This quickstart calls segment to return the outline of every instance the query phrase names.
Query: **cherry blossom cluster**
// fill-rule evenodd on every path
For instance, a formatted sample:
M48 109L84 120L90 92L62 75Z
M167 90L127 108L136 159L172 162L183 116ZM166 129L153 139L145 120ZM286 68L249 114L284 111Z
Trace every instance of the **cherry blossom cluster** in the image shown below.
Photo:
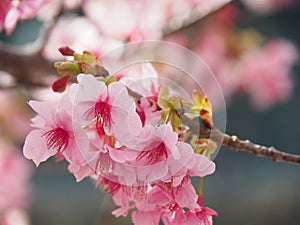
M93 178L101 188L111 194L115 203L119 208L112 213L117 216L126 216L129 210L134 210L132 217L134 224L159 224L160 219L166 224L212 224L212 216L217 214L212 210L203 206L202 193L196 192L191 182L191 176L204 177L214 172L215 164L204 155L195 152L191 144L182 140L180 129L180 118L176 110L176 98L172 97L168 98L168 88L151 82L150 89L144 91L139 99L130 96L128 89L122 82L111 76L99 77L99 73L105 71L97 57L86 51L81 55L68 48L61 48L61 52L65 55L74 55L74 61L59 62L55 64L59 73L67 74L68 79L58 79L54 84L53 88L75 78L76 82L66 87L66 91L56 105L47 102L29 101L29 105L37 114L32 120L32 125L35 129L28 134L24 146L24 154L28 159L32 159L37 166L42 162L53 156L58 160L66 160L69 164L69 170L79 181L88 176Z

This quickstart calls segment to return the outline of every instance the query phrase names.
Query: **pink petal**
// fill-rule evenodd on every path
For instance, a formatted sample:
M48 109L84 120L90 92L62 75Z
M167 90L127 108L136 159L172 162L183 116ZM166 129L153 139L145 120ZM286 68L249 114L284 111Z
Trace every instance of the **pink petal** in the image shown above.
M49 124L54 124L55 122L55 110L51 104L44 102L35 101L31 100L28 104L30 105L32 109L38 113L46 122L47 120Z
M198 176L203 177L210 174L214 173L215 169L215 163L211 161L206 157L202 155L196 154L193 155L193 156L186 166L189 170L189 175L194 176Z
M81 74L77 76L77 79L79 84L74 84L77 86L77 90L75 93L75 99L74 103L76 106L78 102L85 101L92 101L96 102L99 99L100 95L102 100L106 98L107 96L107 89L105 83L96 79L94 76L86 74Z
M126 162L135 160L138 155L139 152L130 150L120 150L112 148L108 146L110 156L115 162L124 163Z
M157 225L159 224L160 216L160 212L158 211L145 212L141 211L136 211L132 213L132 218L134 225Z
M43 134L41 130L34 130L30 132L26 138L25 143L23 149L24 156L29 159L32 159L36 165L37 166L42 162L47 160L50 157L56 154L56 150L48 150L46 143L46 141L42 136Z
M89 166L90 165L80 166L79 169L76 164L76 166L77 168L73 168L75 167L71 164L69 164L68 169L75 177L77 182L79 182L85 178L86 177L90 175L91 175L92 170L91 169Z
M11 34L15 27L20 16L20 12L15 8L12 8L7 14L5 20L4 25L6 32L8 35Z
M183 142L178 142L177 146L179 154L180 154L180 158L174 157L177 155L172 155L168 158L169 170L172 176L179 172L180 174L180 172L191 159L194 153L193 149L192 149L191 145L188 144Z
M185 207L191 209L200 209L199 205L197 204L198 196L195 190L195 189L191 183L190 179L185 179L182 184L182 185L179 186L174 190L175 194L175 200L178 204L179 206L183 208Z

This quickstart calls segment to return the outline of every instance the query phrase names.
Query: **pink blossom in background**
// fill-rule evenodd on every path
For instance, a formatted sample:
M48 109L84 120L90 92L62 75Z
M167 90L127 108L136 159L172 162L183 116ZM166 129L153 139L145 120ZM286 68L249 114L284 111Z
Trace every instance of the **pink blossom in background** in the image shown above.
M298 59L296 47L286 40L271 40L261 49L254 50L244 54L238 66L238 74L241 78L241 89L248 94L253 104L263 111L278 102L284 101L291 96L293 86L293 81L291 75L291 67Z
M199 35L199 38L196 45L195 50L213 72L216 76L217 81L218 80L223 92L224 96L227 98L233 94L236 90L237 84L239 78L234 75L236 74L231 73L232 66L235 62L228 58L228 47L224 36L223 35L223 28L221 24L215 23L214 25L205 27Z
M235 8L225 7L209 25L204 27L200 32L195 47L196 51L207 64L214 73L222 89L223 93L227 100L230 100L236 93L241 94L247 94L255 107L260 110L265 110L277 103L287 100L291 94L293 88L292 73L292 68L297 61L298 53L294 44L286 40L281 40L271 39L264 42L261 36L251 29L246 29L240 30L230 26L228 28L228 21L232 26L237 18L228 18L228 13Z
M16 142L22 143L25 137L28 133L30 129L30 122L29 122L31 114L29 112L23 96L19 93L12 89L13 90L0 90L0 97L1 107L0 114L1 128L2 132L12 140ZM18 127L18 129L15 128Z
M128 40L131 41L140 41L146 39L156 39L161 37L163 27L166 23L165 21L166 5L167 1L164 0L159 2L159 4L153 1L126 1L122 0L112 1L106 0L102 1L92 0L87 0L83 6L85 12L88 18L96 24L100 31L100 34L104 36L124 41Z
M5 0L0 2L0 31L5 30L7 34L11 34L14 29L16 25L18 20L21 20L33 18L37 13L38 11L45 2L45 0L38 0L34 1L28 0Z
M115 47L120 46L121 42L102 35L99 32L97 28L94 24L84 17L63 17L56 23L54 28L51 32L47 43L43 50L43 56L50 60L58 60L63 58L57 49L63 46L72 46L72 50L73 49L79 52L85 50L89 50L98 55L101 55Z
M28 207L30 202L30 192L31 186L29 181L32 173L32 168L29 162L24 158L19 150L5 142L1 136L0 143L0 196L2 196L0 199L0 218L5 212L15 208L22 208L24 209Z
M99 28L101 36L102 35L124 41L140 41L150 39L161 39L164 32L170 29L176 30L192 18L200 15L204 16L223 5L227 4L231 0L209 1L205 1L191 0L187 1L183 0L161 0L158 2L149 0L141 1L132 1L120 0L112 1L106 0L102 1L92 0L86 0L83 5L83 9L87 16ZM107 18L113 18L108 21Z
M29 216L24 210L17 208L13 208L9 210L5 212L6 213L1 216L0 214L0 225L28 225L32 224L30 222Z

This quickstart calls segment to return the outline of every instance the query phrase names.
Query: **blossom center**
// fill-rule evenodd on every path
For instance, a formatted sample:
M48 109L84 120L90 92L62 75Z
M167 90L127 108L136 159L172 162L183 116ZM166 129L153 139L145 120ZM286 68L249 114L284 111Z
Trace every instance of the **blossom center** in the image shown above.
M95 105L94 111L98 126L103 127L105 125L111 126L110 125L112 120L111 117L111 105L108 104L107 100L105 101L98 101Z
M138 157L137 156L137 160L141 160L142 158L146 158L148 163L153 164L160 161L165 160L168 156L168 152L166 148L164 143L163 142L161 143L152 149L147 151L142 151Z
M57 129L53 129L46 132L43 135L41 135L46 137L46 142L48 149L55 149L59 153L63 152L66 148L68 144L69 139L69 135L68 132L61 128L55 128Z

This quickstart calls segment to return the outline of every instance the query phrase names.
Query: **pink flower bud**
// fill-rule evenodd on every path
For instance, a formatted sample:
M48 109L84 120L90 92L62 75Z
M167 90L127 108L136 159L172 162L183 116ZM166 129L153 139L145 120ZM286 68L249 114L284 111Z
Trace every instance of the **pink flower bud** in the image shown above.
M70 76L68 75L64 75L66 76L63 76L56 80L52 85L52 89L54 92L58 92L61 93L65 91L67 84L70 78Z
M67 46L63 46L65 47L61 47L60 46L59 51L63 56L74 56L72 55L76 52L69 47Z

